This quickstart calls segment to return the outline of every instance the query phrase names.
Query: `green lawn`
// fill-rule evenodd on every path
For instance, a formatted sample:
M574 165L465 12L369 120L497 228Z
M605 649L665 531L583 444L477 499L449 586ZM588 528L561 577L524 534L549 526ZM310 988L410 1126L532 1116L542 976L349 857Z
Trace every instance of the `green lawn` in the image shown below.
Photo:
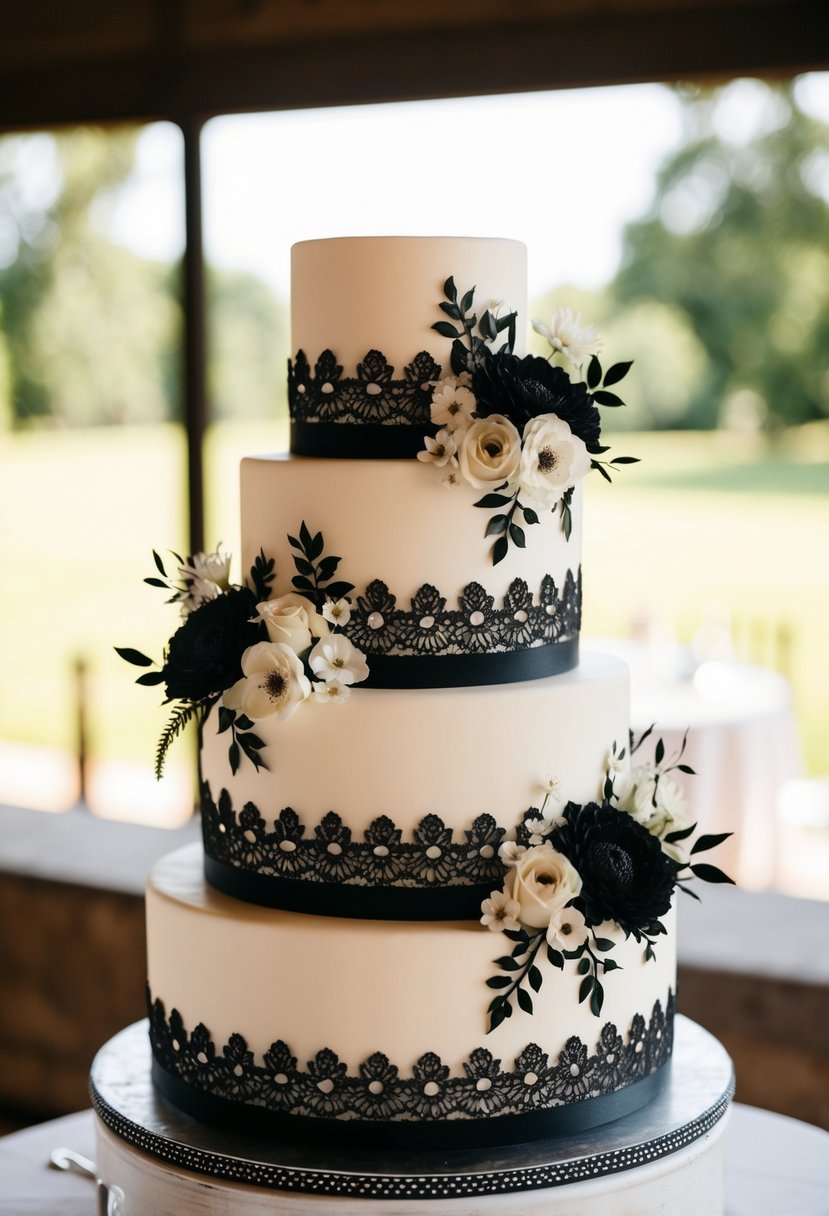
M594 634L626 633L632 621L646 614L689 639L705 614L715 609L731 617L742 657L782 662L792 680L809 770L829 773L829 561L829 424L783 436L772 452L755 442L719 434L613 435L613 452L640 455L642 464L620 471L611 487L594 474L589 480L585 540L585 631ZM164 594L141 583L152 571L151 551L185 545L183 501L184 447L180 429L168 426L0 436L0 515L6 576L0 580L0 738L63 746L73 744L72 663L80 655L90 663L91 741L95 751L126 759L150 758L162 719L155 691L132 687L133 672L113 654L113 645L132 645L157 656L176 623L176 609L164 606ZM221 424L209 436L207 455L209 498L208 535L238 553L238 460L244 452L284 449L285 426L274 424Z

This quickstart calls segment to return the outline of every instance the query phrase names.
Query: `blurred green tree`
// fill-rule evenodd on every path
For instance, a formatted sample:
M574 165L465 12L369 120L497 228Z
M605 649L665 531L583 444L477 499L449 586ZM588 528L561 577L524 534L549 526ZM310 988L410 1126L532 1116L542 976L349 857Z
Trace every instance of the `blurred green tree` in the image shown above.
M0 428L34 423L74 426L151 422L181 417L180 267L147 261L108 237L106 217L133 170L138 129L103 130L81 127L71 132L8 137L0 141ZM285 362L288 354L287 309L255 275L212 269L207 280L210 331L208 381L214 416L272 416L285 408Z
M162 365L178 334L178 309L167 268L145 261L108 239L102 219L133 167L137 130L81 128L69 132L13 137L2 142L0 177L0 214L4 219L0 273L1 323L10 366L11 415L16 424L43 418L62 426L165 419L176 407Z
M801 423L829 416L829 379L826 356L829 334L829 128L799 107L795 86L769 86L757 81L738 81L717 90L684 90L685 139L660 170L650 213L626 227L622 265L610 289L612 308L625 332L625 357L635 356L646 374L641 388L630 389L632 412L638 423L666 427L711 427L721 424L758 429ZM624 323L625 314L642 322L633 327Z

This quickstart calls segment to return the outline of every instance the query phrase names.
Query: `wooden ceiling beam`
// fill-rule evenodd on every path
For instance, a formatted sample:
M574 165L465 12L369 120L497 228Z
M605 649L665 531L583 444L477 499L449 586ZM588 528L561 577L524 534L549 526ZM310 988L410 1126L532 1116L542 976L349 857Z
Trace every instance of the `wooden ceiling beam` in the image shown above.
M73 123L206 119L214 114L654 81L721 79L742 75L785 76L829 68L829 6L825 0L734 0L679 5L663 0L645 7L616 4L599 11L589 6L542 19L539 7L521 7L528 15L519 20L398 30L358 31L326 39L323 22L311 40L196 45L181 32L172 41L159 24L155 41L125 52L76 46L71 55L26 57L18 64L8 50L0 57L0 129L12 130Z

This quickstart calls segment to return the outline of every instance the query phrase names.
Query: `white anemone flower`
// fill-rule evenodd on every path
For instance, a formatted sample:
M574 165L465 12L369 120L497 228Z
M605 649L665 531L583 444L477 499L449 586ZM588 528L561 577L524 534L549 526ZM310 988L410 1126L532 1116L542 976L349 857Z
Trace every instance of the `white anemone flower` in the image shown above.
M468 372L458 377L450 376L438 382L433 392L431 404L431 421L440 427L452 432L465 430L473 420L477 404L474 394L468 386L469 378Z
M595 328L583 325L580 315L569 307L558 307L553 310L549 326L537 320L532 320L532 326L535 332L546 338L553 350L566 356L575 366L580 367L589 356L597 351L601 343L600 335Z
M569 950L577 949L584 941L588 934L587 928L583 914L573 907L564 907L553 915L548 926L546 936L547 943L554 948Z
M223 693L222 701L225 706L243 714L253 720L273 716L278 720L285 720L293 714L300 703L308 697L312 687L304 672L302 664L290 646L284 643L258 642L243 652L241 663L243 677Z
M582 479L591 467L591 459L584 442L573 433L567 422L552 414L544 414L531 419L524 428L519 471L519 483L523 494L546 508L553 509L568 489Z
M540 845L544 842L544 838L550 834L553 825L545 818L539 817L532 819L526 820L525 826L530 834L529 839L529 845L534 846Z
M482 900L480 922L494 932L506 930L517 931L520 927L518 918L521 906L502 891L492 891L490 898Z
M520 845L515 841L511 840L506 840L500 846L498 852L499 858L508 866L515 865L526 852L526 846Z
M349 599L345 597L335 601L327 598L322 609L322 616L326 622L335 627L343 627L348 624L351 616L351 603Z
M344 635L335 633L319 641L310 652L308 663L317 678L327 683L332 681L347 685L361 682L367 678L369 670L362 652L355 647Z
M317 701L330 703L341 704L347 700L351 692L350 687L335 680L326 682L316 680L313 684L313 695Z
M457 444L454 434L445 428L439 430L434 437L426 436L424 440L425 448L417 452L417 459L426 463L432 463L439 468L456 463L455 458L457 450Z

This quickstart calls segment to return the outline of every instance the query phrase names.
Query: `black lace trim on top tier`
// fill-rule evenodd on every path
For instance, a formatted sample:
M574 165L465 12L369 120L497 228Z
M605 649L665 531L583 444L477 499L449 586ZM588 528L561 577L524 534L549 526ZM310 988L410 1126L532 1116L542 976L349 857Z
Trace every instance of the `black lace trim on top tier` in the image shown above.
M228 791L223 789L215 803L208 783L202 782L201 803L206 876L213 887L244 901L320 915L377 919L433 920L478 918L481 901L502 885L506 869L497 852L507 832L490 814L480 814L458 840L437 814L428 814L417 824L412 839L404 842L402 830L385 814L374 819L359 840L336 812L328 812L311 832L292 808L281 809L270 828L256 806L248 801L236 814Z
M447 608L447 597L430 584L423 584L411 599L411 608L402 608L384 581L374 579L352 605L350 619L343 631L352 643L366 655L370 673L362 687L426 687L467 686L541 678L571 670L578 662L577 644L581 621L582 583L580 567L576 575L568 570L561 591L551 575L544 576L535 599L525 579L513 579L499 605L478 581L465 585L458 598L458 608Z
M199 1118L238 1120L242 1109L255 1116L283 1116L281 1128L320 1134L320 1122L336 1121L337 1134L349 1127L358 1133L407 1124L413 1144L430 1130L438 1130L440 1144L463 1143L464 1123L474 1128L473 1143L509 1142L504 1117L518 1119L531 1138L537 1133L568 1134L629 1112L653 1095L648 1090L625 1097L625 1091L655 1076L671 1056L675 1000L670 992L665 1010L658 999L648 1018L635 1014L626 1041L611 1021L602 1025L593 1053L577 1035L569 1038L555 1060L536 1043L528 1043L507 1070L489 1049L476 1048L463 1063L463 1076L450 1076L450 1069L434 1051L421 1055L407 1077L382 1051L371 1054L352 1075L334 1051L322 1047L303 1067L291 1047L278 1038L257 1061L243 1036L235 1032L221 1048L202 1022L189 1032L175 1008L168 1017L163 1003L148 993L151 1046L159 1070L153 1074L163 1091Z

